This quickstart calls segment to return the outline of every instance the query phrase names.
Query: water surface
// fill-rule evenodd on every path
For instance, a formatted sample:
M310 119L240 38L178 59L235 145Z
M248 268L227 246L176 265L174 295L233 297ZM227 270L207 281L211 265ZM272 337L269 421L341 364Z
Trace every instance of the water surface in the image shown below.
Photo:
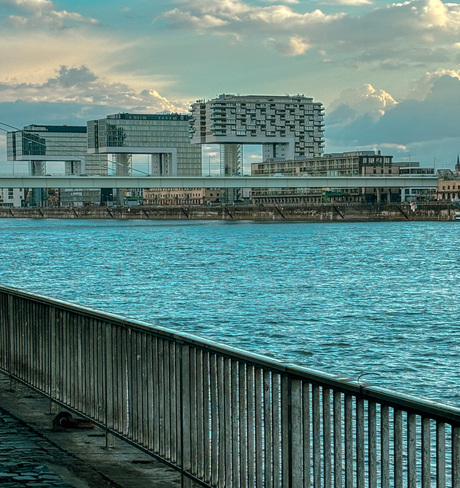
M459 406L460 313L459 286L460 254L458 248L460 224L455 222L293 223L73 220L0 219L0 283L17 287L196 335L298 364L356 378L363 373L369 382Z

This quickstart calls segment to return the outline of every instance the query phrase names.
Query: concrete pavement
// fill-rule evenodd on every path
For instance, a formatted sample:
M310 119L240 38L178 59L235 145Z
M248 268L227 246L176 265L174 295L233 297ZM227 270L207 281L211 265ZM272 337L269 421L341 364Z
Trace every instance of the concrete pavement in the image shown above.
M177 488L181 486L180 474L127 443L115 438L114 448L106 448L105 432L98 428L88 430L56 428L52 426L55 415L50 414L50 405L48 399L21 384L14 383L12 389L10 380L5 375L0 375L0 487L5 488L13 487L102 488L114 487L119 488Z

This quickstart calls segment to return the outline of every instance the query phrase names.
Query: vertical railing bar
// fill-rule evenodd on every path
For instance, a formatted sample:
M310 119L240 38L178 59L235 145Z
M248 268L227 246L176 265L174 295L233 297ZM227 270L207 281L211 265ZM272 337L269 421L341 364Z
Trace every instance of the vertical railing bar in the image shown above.
M231 398L232 430L231 434L232 446L232 474L233 486L237 487L240 481L239 474L241 469L240 462L240 440L238 435L240 422L239 415L239 396L240 392L239 383L239 369L242 365L236 360L231 362Z
M281 486L281 413L281 378L280 374L273 374L272 381L272 413L273 435L272 434L273 442L273 487L278 488Z
M191 417L192 413L191 408L191 386L190 369L191 365L190 356L191 347L184 344L181 348L181 370L182 386L181 390L182 416L181 422L182 438L182 461L181 465L184 472L189 473L191 472L192 453L190 452L193 450L191 432Z
M322 485L321 455L321 422L320 387L315 384L312 389L312 405L313 427L313 478L315 487Z
M197 419L196 424L196 469L196 476L200 479L204 479L204 472L205 454L204 447L205 427L206 423L204 417L204 386L203 363L203 349L197 349L195 353L196 357L196 364L195 368L196 372L196 391L195 396L196 400L196 415Z
M364 488L365 482L365 431L364 404L364 400L359 397L356 400L356 459L357 473L356 471L357 488Z
M292 468L291 464L292 460L291 451L291 388L291 381L289 377L283 374L281 377L281 462L282 480L281 487L291 487ZM248 404L248 412L250 411Z
M139 418L138 414L139 404L138 379L140 374L138 367L138 331L130 329L130 340L127 346L128 356L129 359L128 364L129 372L128 376L129 412L129 423L130 429L127 436L139 443L138 435L138 431L137 427Z
M163 344L163 405L163 430L164 452L166 459L171 460L171 414L176 411L176 405L172 402L171 393L171 387L173 378L171 376L171 365L174 360L173 349L175 345L166 339ZM182 360L189 361L188 352L182 348ZM181 374L182 381L185 381L183 370ZM189 405L186 403L182 402L182 405ZM180 423L183 425L183 418ZM184 396L185 401L188 397ZM187 370L187 374L191 371ZM185 357L184 354L188 354Z
M457 425L452 427L452 487L460 487L460 426Z
M167 346L167 340L163 339L159 339L158 350L158 379L159 383L158 388L158 401L159 407L158 411L159 423L158 427L159 431L159 452L161 456L166 456L166 443L165 410L166 409L165 404L165 384L168 380L165 376L165 371L167 367L165 365L166 360L165 355L165 349ZM182 393L180 393L180 398L182 398ZM182 371L178 374L181 375Z
M168 346L170 349L171 365L174 369L175 375L172 382L172 387L174 391L174 398L170 400L172 406L175 410L176 427L174 432L175 436L175 441L176 447L173 461L182 467L183 453L183 436L182 413L183 408L182 391L183 380L182 375L182 344L174 341L168 341Z
M78 383L78 387L76 384L76 389L78 392L78 402L79 408L85 408L87 407L85 398L87 398L86 393L84 389L84 374L83 372L88 366L86 358L88 353L88 348L89 342L84 340L82 326L81 321L77 324L78 330L78 334L74 334L74 346L73 350L76 352L77 356L75 363L77 370L77 375L75 383L79 382ZM85 356L85 359L82 357Z
M197 456L197 418L198 414L197 409L197 387L198 377L197 379L196 351L196 347L191 347L189 356L190 360L189 372L190 378L190 427L191 449L191 473L196 476L198 459Z
M233 373L232 369L232 360L229 358L225 358L223 365L224 376L223 378L224 386L223 384L224 398L224 427L225 435L224 433L225 463L225 486L233 486L233 481L232 477L233 473L232 442L232 433L233 429L232 420L232 381L231 381Z
M240 361L239 368L239 426L240 448L240 452L239 456L240 462L240 486L244 488L248 486L248 417L249 413L248 408L248 368L246 364Z
M345 394L344 418L345 438L345 488L354 488L353 469L354 462L353 449L353 398L350 394Z
M119 412L118 408L119 404L118 389L119 384L118 381L119 376L118 363L119 359L118 348L118 340L119 328L108 322L108 327L112 351L111 355L108 359L110 363L111 367L112 386L111 404L112 415L111 422L111 427L115 432L119 432Z
M312 433L311 402L311 384L303 380L302 385L302 401L303 447L303 488L310 488L312 481L311 475L312 461Z
M415 414L409 412L407 422L408 431L407 433L408 437L407 442L407 459L408 481L408 488L417 488L417 441L416 422L417 418Z
M369 484L369 488L377 488L377 414L376 403L372 401L368 403L368 452L369 450L368 459L368 468Z
M147 343L149 336L143 332L140 337L141 341L140 343L141 347L140 357L142 373L140 384L141 398L141 420L140 425L142 444L144 447L148 448L149 442L149 434L148 427L149 423L148 406L149 385Z
M303 469L304 458L303 447L303 429L304 423L302 405L303 396L302 393L303 382L294 378L291 382L291 435L292 477L292 488L303 487L304 470Z
M389 407L386 405L382 405L381 408L381 488L390 488L390 424L389 420L390 416Z
M422 417L421 448L421 465L422 488L431 488L431 420L426 417Z
M218 359L216 354L212 354L210 357L210 369L211 373L210 375L211 397L211 484L216 485L219 481L219 458L220 454L219 449L219 404L218 371Z
M160 450L160 378L160 369L159 360L161 341L158 337L154 337L152 345L152 371L153 393L152 403L153 425L153 438L152 447L154 453L159 454Z
M395 409L394 412L394 484L395 488L403 488L403 412L399 409Z
M179 458L180 444L180 436L181 422L179 412L180 398L180 383L179 364L177 350L177 343L168 340L167 345L169 351L168 358L168 364L170 387L169 386L170 396L169 400L170 410L170 430L169 434L170 452L170 460L175 463L177 463Z
M219 480L226 480L226 434L225 401L226 400L225 393L225 360L223 356L218 356L217 359L218 401L219 423L219 463L218 461L219 469Z
M145 449L148 445L147 436L147 431L146 427L148 424L147 410L146 405L148 389L147 377L147 363L146 342L147 334L140 332L138 342L138 367L139 379L138 377L139 405L138 411L140 417L138 421L139 439L141 444Z
M324 488L331 488L332 484L332 459L333 455L331 437L332 432L331 429L331 423L332 419L331 414L331 390L327 388L323 388L323 437L323 448L324 470L324 475L323 484Z
M114 380L114 343L113 345L114 337L114 328L112 324L105 322L106 336L106 347L105 351L106 361L106 418L105 422L106 430L106 447L110 447L111 443L109 439L109 435L108 429L114 429L114 405L115 401Z
M256 368L255 375L255 446L256 480L256 486L264 486L265 483L263 466L264 460L264 443L263 404L263 372L262 368Z
M204 468L203 466L204 471L203 478L205 482L210 483L211 481L211 442L210 438L211 432L211 412L210 403L211 399L210 370L210 353L204 350L203 355L203 431L204 437L203 442L204 458L203 456Z
M123 410L122 419L122 432L125 436L129 434L130 428L130 411L131 407L129 403L129 399L130 393L129 388L130 358L128 345L131 341L131 329L122 329L123 339L121 351L122 351L122 362L123 368L121 385L122 383L122 389L123 401L122 406Z
M338 391L334 391L333 399L334 405L334 419L333 424L334 434L334 488L341 488L343 485L343 449L342 420L342 393Z
M273 488L273 438L272 389L271 374L269 370L264 370L263 377L263 395L264 399L263 403L264 417L264 462L265 470L264 468L265 488Z
M145 365L145 383L144 406L145 410L144 414L145 418L145 423L144 427L147 431L145 435L145 442L146 448L150 451L152 451L153 441L152 443L153 427L153 415L154 417L152 406L153 393L152 374L152 346L153 336L150 334L146 334L145 343L144 361Z
M55 307L52 307L50 311L49 322L49 346L48 350L49 366L49 387L50 409L50 413L53 413L52 403L56 396L56 350L55 346L56 336L56 329L57 311Z
M446 488L446 459L445 422L437 422L436 425L436 482L437 480L436 488Z

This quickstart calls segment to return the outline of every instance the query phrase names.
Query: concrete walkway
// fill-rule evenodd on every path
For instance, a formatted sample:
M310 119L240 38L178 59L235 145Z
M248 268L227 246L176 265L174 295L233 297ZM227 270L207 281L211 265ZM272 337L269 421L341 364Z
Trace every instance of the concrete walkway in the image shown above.
M15 383L12 390L10 380L5 376L0 375L0 484L1 488L14 487L103 488L109 487L124 488L177 488L181 486L180 475L174 470L156 461L139 450L120 440L115 439L115 447L107 448L104 432L98 428L86 430L54 428L53 423L54 415L50 414L50 402L41 395L20 384Z

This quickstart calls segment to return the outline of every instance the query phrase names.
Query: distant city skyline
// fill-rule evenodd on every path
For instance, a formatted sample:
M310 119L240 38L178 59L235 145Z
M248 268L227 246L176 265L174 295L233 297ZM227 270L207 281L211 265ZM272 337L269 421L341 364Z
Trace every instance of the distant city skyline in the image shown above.
M403 161L419 161L424 166L453 168L460 150L457 116L460 97L460 5L439 0L415 0L393 4L380 0L245 0L161 0L153 2L134 0L127 5L119 0L102 1L0 0L0 24L2 31L2 56L0 62L0 121L21 128L32 123L83 125L89 120L121 112L157 113L166 110L186 114L194 100L213 98L221 93L291 95L301 93L325 105L325 152L379 149ZM0 165L6 162L4 130L0 133ZM216 148L207 148L202 165L217 159ZM246 153L248 163L260 156L253 148Z

